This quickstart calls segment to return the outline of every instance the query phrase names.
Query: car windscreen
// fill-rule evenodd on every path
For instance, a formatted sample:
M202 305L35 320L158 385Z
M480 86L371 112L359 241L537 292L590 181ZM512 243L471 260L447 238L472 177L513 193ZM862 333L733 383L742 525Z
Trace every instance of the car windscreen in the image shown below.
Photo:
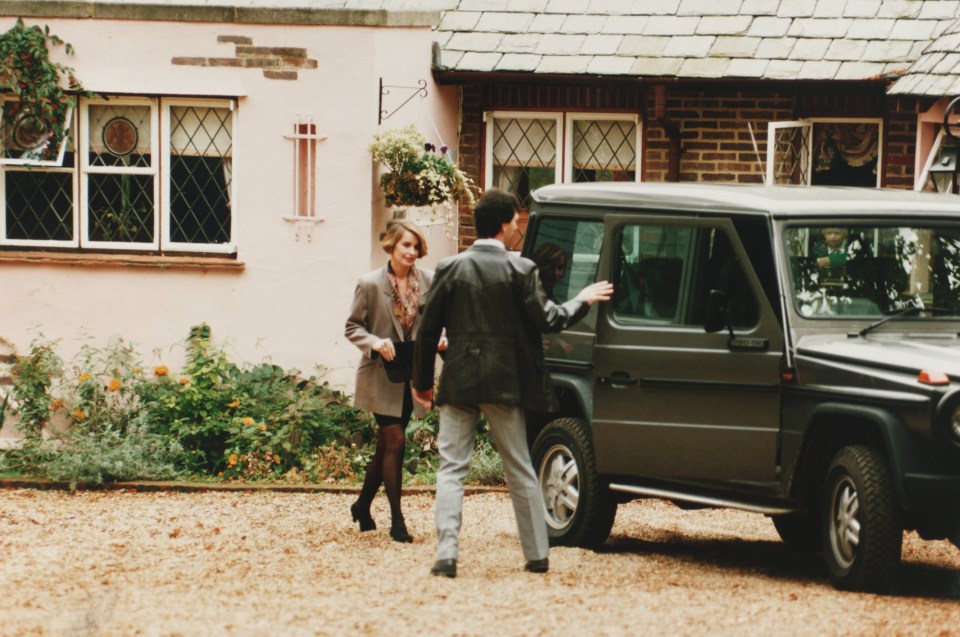
M960 317L960 224L944 225L924 225L905 221L900 224L869 225L842 221L818 221L814 224L792 224L784 227L783 238L793 303L798 314L807 318L862 317L880 318L901 313L905 319L922 320Z

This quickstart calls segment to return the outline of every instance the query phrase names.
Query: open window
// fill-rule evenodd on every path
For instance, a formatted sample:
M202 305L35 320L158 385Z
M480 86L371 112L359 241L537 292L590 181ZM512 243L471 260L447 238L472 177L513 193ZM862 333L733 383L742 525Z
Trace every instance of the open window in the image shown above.
M767 162L766 184L829 185L869 187L880 187L883 143L882 119L822 118L811 118L806 120L770 123L768 127Z
M0 166L62 167L67 150L71 145L71 140L74 108L65 104L62 106L64 135L58 142L54 143L53 134L45 122L35 115L17 99L5 99L0 102Z

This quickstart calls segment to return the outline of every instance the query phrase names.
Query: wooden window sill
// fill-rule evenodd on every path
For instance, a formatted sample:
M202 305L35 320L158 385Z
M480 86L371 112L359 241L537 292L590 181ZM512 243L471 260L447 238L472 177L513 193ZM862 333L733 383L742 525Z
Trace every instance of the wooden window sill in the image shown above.
M246 267L243 262L232 258L203 256L162 256L126 254L67 253L34 251L0 251L0 265L10 263L23 264L110 267L135 267L169 269L183 269L241 271Z

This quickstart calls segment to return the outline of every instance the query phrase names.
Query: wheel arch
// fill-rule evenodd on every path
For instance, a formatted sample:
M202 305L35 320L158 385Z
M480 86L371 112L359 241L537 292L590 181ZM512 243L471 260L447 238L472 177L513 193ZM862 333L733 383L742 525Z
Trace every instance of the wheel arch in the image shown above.
M912 444L908 438L906 427L897 414L879 407L828 402L818 405L812 412L795 478L791 486L791 495L808 503L817 501L827 469L835 453L844 446L861 444L875 447L890 464L898 501L902 508L908 508L908 498L905 485L901 478L904 467L908 464L906 456Z
M593 401L591 380L577 374L552 372L551 377L554 391L559 407L558 411L551 413L545 413L527 414L527 428L528 444L532 447L534 441L545 426L554 420L560 418L575 418L583 420L590 424L592 423L592 407Z

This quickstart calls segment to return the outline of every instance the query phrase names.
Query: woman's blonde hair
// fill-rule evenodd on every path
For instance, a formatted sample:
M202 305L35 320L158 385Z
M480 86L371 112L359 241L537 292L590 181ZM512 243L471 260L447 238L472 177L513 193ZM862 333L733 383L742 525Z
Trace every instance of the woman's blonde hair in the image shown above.
M423 257L427 255L427 243L423 232L418 225L409 220L403 219L390 220L387 224L387 228L380 243L383 250L388 254L392 254L397 244L401 239L405 231L411 232L417 239L419 243L418 251L419 257Z

